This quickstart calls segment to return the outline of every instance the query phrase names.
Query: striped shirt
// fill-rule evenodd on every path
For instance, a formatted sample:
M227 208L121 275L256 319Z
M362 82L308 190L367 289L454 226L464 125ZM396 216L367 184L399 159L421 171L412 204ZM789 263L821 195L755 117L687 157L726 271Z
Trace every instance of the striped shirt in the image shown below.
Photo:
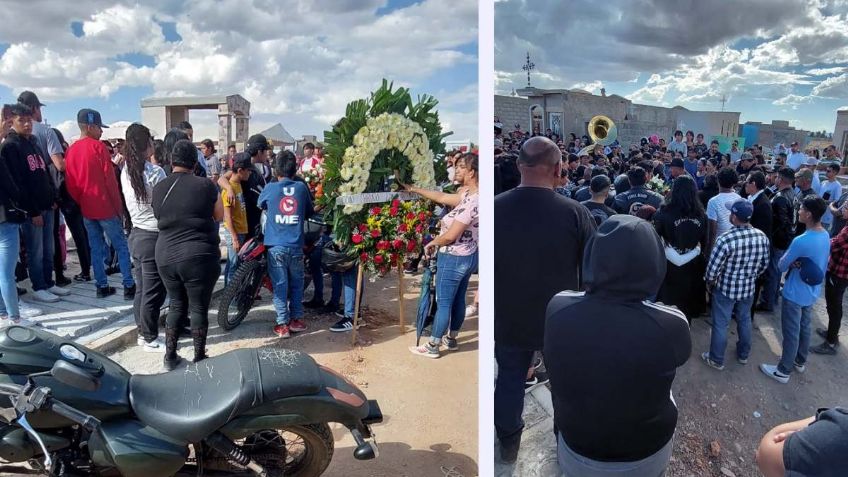
M770 246L769 240L763 232L749 225L734 227L718 237L710 257L705 278L707 283L714 283L717 289L730 299L741 300L754 295L755 281L766 269L769 260Z

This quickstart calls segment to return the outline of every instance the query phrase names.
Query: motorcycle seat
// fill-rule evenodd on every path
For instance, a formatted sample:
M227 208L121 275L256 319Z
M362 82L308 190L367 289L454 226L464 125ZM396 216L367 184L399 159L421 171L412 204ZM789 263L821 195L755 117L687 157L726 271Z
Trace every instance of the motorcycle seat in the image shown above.
M309 355L293 350L276 348L234 350L164 374L131 376L129 386L129 398L134 413L143 423L171 437L193 443L199 442L234 418L261 404L281 398L316 394L323 388L319 367Z

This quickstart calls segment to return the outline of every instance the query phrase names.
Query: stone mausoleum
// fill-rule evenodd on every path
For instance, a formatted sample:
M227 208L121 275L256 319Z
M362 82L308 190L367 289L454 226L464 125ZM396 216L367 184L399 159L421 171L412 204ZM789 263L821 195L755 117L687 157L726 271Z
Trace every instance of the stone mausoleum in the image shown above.
M175 97L149 98L141 100L142 122L163 137L165 133L182 121L189 121L189 111L193 109L218 110L218 128L217 149L225 151L230 144L236 143L241 151L248 137L249 131L250 103L240 95L234 94L223 96ZM233 120L235 120L235 136L233 139Z
M680 106L670 108L638 104L624 97L613 94L608 96L602 88L600 96L576 89L541 89L529 87L517 91L517 96L495 96L495 113L504 125L505 132L513 130L515 124L519 124L524 131L538 130L542 132L549 128L562 137L574 132L578 137L586 134L589 121L596 115L604 115L612 119L618 127L618 140L624 145L639 142L640 138L656 134L670 140L675 129L689 130L709 136L716 135L732 137L738 135L740 112L692 111Z

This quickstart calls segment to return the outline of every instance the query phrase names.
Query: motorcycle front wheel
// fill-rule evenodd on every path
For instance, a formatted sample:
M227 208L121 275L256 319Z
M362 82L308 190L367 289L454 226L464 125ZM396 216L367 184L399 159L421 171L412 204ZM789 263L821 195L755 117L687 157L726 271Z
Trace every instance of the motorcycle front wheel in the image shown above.
M263 264L258 260L241 263L220 296L217 319L219 326L226 331L232 330L242 322L252 307L265 272Z
M269 477L295 476L300 477L316 477L321 475L330 464L334 451L334 440L329 426L325 423L300 426L292 426L277 430L261 430L245 438L240 444L245 451L259 464L263 466L269 473Z

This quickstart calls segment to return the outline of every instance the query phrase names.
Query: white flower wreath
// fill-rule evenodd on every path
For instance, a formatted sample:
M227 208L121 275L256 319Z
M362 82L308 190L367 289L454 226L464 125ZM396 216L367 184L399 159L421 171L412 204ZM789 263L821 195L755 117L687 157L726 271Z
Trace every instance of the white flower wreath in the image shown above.
M362 127L353 138L353 146L348 147L345 151L340 172L341 178L347 181L338 188L341 196L363 193L368 184L372 162L379 152L385 149L396 149L404 154L410 161L413 167L412 180L415 185L426 188L435 188L434 155L429 147L429 142L423 129L419 124L402 115L394 113L383 113L376 117L368 118L367 125ZM350 204L343 207L344 214L352 214L362 210L365 204Z

